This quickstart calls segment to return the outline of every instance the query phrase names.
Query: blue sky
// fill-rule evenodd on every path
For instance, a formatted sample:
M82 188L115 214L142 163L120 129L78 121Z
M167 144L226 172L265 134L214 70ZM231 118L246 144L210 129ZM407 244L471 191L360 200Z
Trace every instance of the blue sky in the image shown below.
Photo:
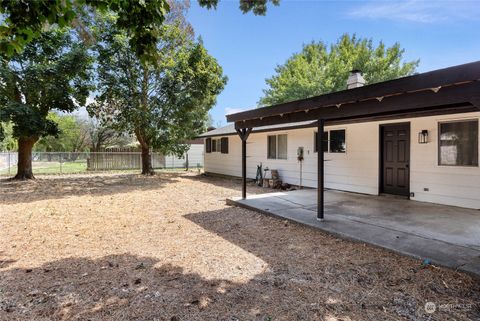
M209 10L199 7L196 1L192 0L188 18L195 30L197 36L201 36L210 54L217 58L229 80L211 113L214 119L214 125L226 125L225 114L247 109L254 108L265 87L265 79L273 75L276 65L283 64L292 53L300 51L304 43L321 40L327 43L335 42L343 33L355 33L361 37L372 38L375 43L381 40L388 45L399 42L406 51L405 60L420 59L419 72L480 60L480 1L418 1L414 0L400 1L282 1L278 7L270 6L266 16L255 16L251 14L242 14L238 7L238 0L220 0L217 10Z

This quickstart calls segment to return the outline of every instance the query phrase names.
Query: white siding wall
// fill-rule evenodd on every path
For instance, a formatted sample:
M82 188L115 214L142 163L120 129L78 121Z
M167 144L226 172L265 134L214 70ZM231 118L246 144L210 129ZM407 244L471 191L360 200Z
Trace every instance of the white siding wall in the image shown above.
M204 145L200 144L191 144L189 150L187 151L189 164L189 168L204 167ZM186 166L186 157L178 157L175 155L165 155L165 162L164 166L167 168L182 168Z
M480 209L480 167L455 167L438 165L438 122L463 119L480 118L480 112L455 115L425 117L383 122L374 122L325 127L326 130L337 129L346 129L346 139L347 151L343 154L325 153L325 187L335 189L370 194L378 194L379 188L379 124L403 122L411 122L410 169L410 190L415 196L411 199L423 201ZM255 178L257 165L263 163L263 168L278 169L282 180L287 183L299 185L300 166L296 158L297 148L304 146L303 179L303 186L316 187L316 178L317 154L313 152L314 136L315 128L309 128L265 133L251 134L247 144L247 177ZM237 135L229 136L229 154L205 153L205 171L227 175L241 176L241 142ZM275 160L267 159L267 135L288 134L288 160ZM429 144L418 144L418 133L423 129L429 129Z
M414 199L424 201L480 209L480 167L438 166L438 122L454 120L469 119L476 119L480 118L480 113L465 114L414 119L411 124L412 137L411 150L411 172L410 185L411 191L416 193ZM429 129L429 144L418 144L417 134L423 129ZM423 191L427 187L430 191Z
M214 173L225 175L236 176L241 176L241 141L237 135L230 136L224 136L229 138L229 149L228 154L222 154L218 152L207 153L204 147L204 171ZM255 165L251 162L247 162L247 167ZM247 149L247 153L251 154L248 149L251 144L248 144Z
M204 145L200 144L191 144L189 150L188 149L189 166L192 168L199 166L199 167L203 167L204 165Z

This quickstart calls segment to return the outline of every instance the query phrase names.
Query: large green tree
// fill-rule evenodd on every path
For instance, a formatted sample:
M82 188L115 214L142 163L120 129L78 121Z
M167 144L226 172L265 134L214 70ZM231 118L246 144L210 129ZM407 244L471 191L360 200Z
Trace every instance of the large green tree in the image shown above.
M86 50L75 38L69 30L58 29L41 34L42 36L29 43L21 53L13 55L8 62L4 60L0 60L0 122L13 123L13 136L17 139L19 156L16 179L33 179L31 156L33 145L42 137L51 135L56 136L59 132L57 124L47 117L50 111L54 110L70 112L85 104L91 87L91 74L90 69L92 61Z
M34 39L40 37L48 26L56 25L63 27L76 27L82 34L89 36L89 31L83 21L97 11L104 12L113 12L118 16L115 27L128 35L131 48L144 60L155 61L156 45L161 36L161 27L165 20L170 9L169 0L33 0L0 0L0 56L9 57L16 53L20 53L26 45ZM265 15L268 1L278 6L279 0L240 0L240 8L244 13L252 11L255 15ZM215 8L220 0L198 0L201 6L209 8Z
M97 80L99 93L94 104L88 107L91 114L109 123L119 131L133 133L136 137L142 149L142 174L153 174L150 153L153 148L165 154L171 153L183 154L187 148L183 141L194 137L202 131L208 118L208 112L215 103L216 97L222 90L226 81L221 68L213 57L208 54L201 42L195 41L191 32L178 18L162 27L162 36L156 44L158 60L151 64L146 63L130 48L128 35L114 28L115 17L108 16L98 24L97 44L98 60Z
M303 46L302 51L294 54L282 65L278 65L275 70L275 75L270 78L266 79L267 87L264 91L264 96L259 100L259 105L266 106L310 97L345 89L349 72L354 69L358 69L362 71L367 84L389 80L413 74L418 66L419 60L405 62L403 58L404 52L399 43L395 43L392 47L388 47L381 41L376 47L371 39L359 38L345 34L336 43L329 46L322 42L314 42Z

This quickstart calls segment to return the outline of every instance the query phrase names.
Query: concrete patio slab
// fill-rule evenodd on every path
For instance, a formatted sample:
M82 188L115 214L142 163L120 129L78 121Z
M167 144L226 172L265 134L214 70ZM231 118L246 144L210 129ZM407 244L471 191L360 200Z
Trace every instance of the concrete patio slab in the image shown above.
M244 200L237 198L227 200L228 204L246 208L311 226L341 237L368 243L420 259L430 259L433 263L472 273L480 277L480 211L420 202L389 196L372 196L329 190L325 192L325 221L317 221L316 216L316 190L305 189L302 190L253 195Z

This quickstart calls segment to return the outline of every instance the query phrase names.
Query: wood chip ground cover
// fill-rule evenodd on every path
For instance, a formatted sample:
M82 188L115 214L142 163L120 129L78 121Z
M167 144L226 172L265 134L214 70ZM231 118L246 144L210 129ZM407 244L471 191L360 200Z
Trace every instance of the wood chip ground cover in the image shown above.
M4 180L0 181L0 320L326 320L480 320L480 281L471 276L445 268L422 266L420 261L367 245L343 240L303 226L246 210L225 205L225 198L240 194L240 181L207 177L192 173L161 173L152 177L129 174L46 176L31 182L15 182ZM424 307L426 302L436 302L437 311L427 315ZM249 192L258 193L266 190L250 186Z

